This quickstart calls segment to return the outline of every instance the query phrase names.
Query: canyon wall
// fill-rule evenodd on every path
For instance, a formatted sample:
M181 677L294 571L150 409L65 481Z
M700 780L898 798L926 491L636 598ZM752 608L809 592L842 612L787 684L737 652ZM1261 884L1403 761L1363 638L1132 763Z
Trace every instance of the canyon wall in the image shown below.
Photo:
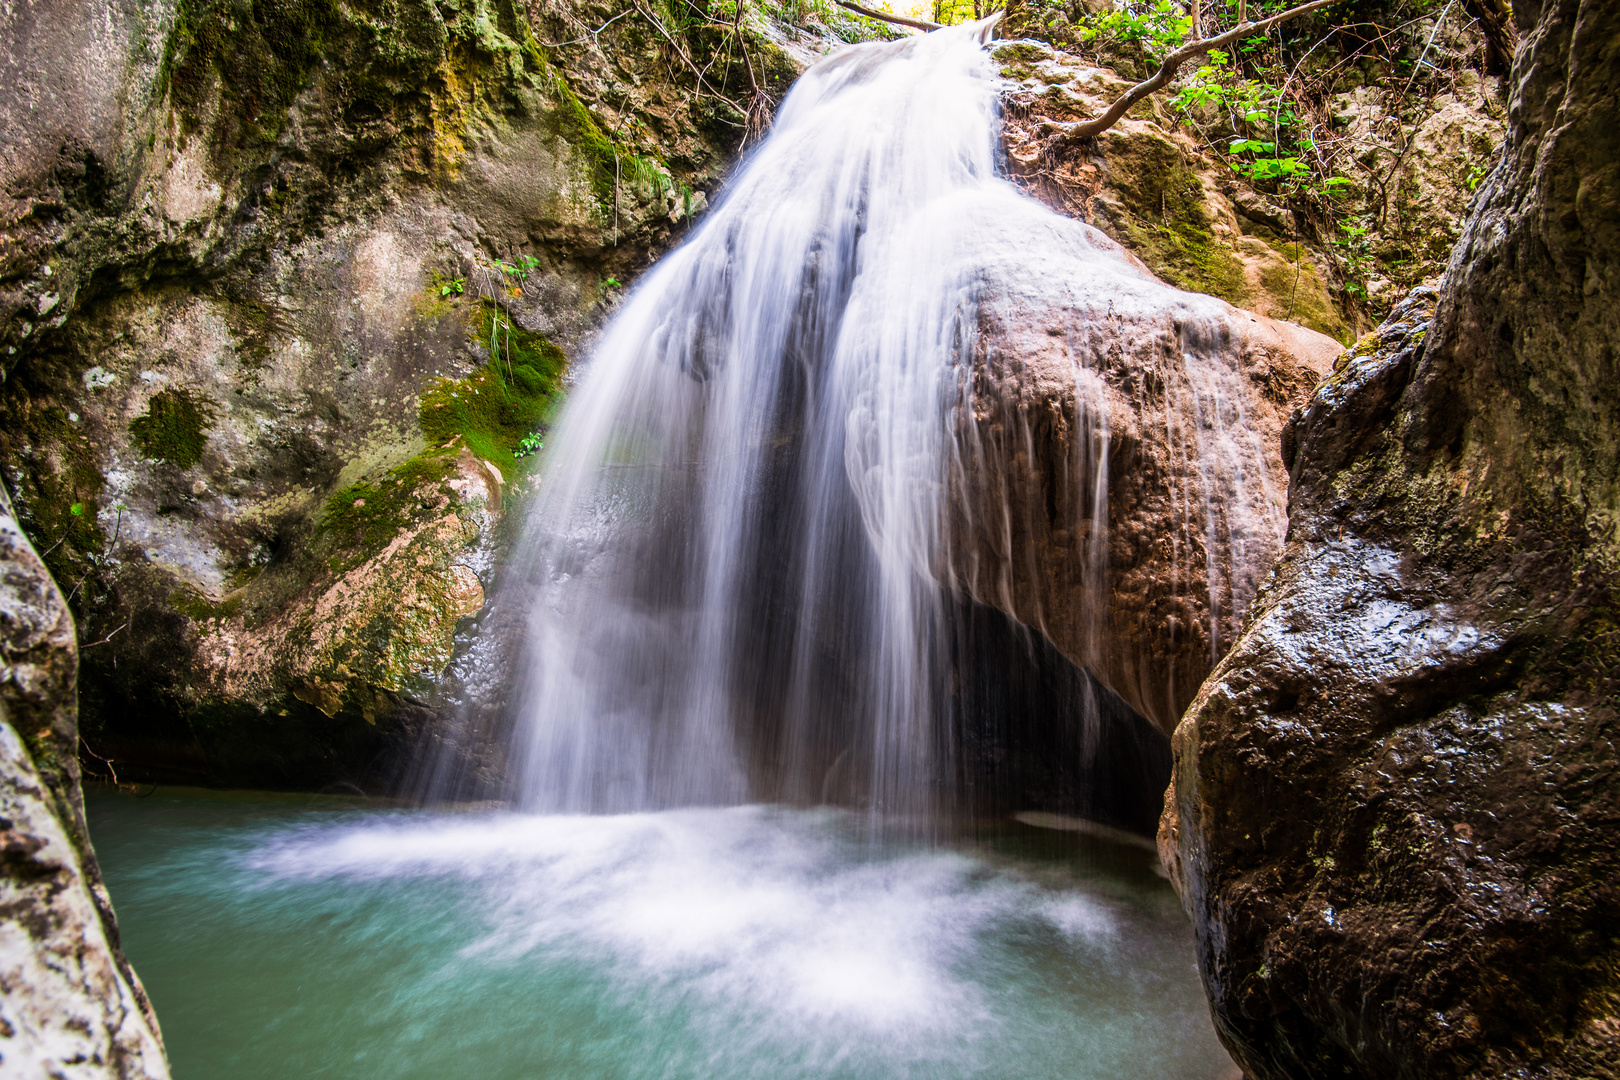
M1161 850L1197 928L1200 965L1222 1039L1252 1079L1517 1076L1602 1078L1620 1075L1620 763L1615 746L1620 492L1620 138L1620 8L1593 0L1515 4L1523 39L1513 70L1505 152L1474 202L1439 295L1417 292L1343 358L1284 434L1282 450L1292 469L1288 543L1239 640L1210 676L1175 734L1176 770L1160 832Z

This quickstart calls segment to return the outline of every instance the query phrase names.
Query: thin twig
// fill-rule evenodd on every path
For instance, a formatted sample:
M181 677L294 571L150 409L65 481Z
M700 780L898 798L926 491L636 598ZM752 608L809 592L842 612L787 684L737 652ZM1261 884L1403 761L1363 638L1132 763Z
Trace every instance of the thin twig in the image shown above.
M119 779L112 759L103 757L92 750L81 735L78 741L87 754L106 765L116 787L122 788L123 784Z
M598 51L601 51L598 35L614 22L630 13L631 9L626 9L608 20L595 30L587 30L586 34ZM550 48L556 48L580 43L585 41L588 37L581 37L566 41L553 43L549 42L539 42L544 46Z
M643 8L638 0L632 0L636 9L671 45L679 56L693 72L697 79L699 93L706 90L731 107L740 115L747 117L744 109L712 86L706 87L703 74L687 53L669 32L660 20Z
M80 651L92 647L107 643L119 632L124 629L129 625L129 617L125 622L115 629L104 638L97 641L85 644L79 646Z
M1418 63L1414 65L1412 73L1402 92L1403 97L1409 92L1431 48L1453 5L1454 0L1449 0L1436 23L1419 58Z

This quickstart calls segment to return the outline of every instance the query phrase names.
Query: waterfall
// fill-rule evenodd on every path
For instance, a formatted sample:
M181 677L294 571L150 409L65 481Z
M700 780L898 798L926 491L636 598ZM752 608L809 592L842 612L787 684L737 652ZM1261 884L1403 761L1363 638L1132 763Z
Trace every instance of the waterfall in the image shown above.
M1000 729L1063 728L1048 757L1091 768L1101 740L1121 741L1148 791L1132 827L1151 830L1169 761L1164 737L1022 623L1043 626L1019 591L1042 572L1021 549L1020 499L1010 492L990 519L963 506L999 460L1035 457L1028 418L993 423L981 399L987 322L1018 323L1017 283L1062 272L1066 287L1122 306L1173 312L1196 338L1197 303L1151 280L1097 232L1048 212L997 175L998 84L980 24L843 50L806 71L782 105L770 136L749 155L692 236L644 276L605 329L548 444L539 486L500 601L526 613L510 675L509 792L528 810L597 812L761 801L856 804L884 817L917 820L962 798L982 734L962 722L963 710L1001 711ZM1084 649L1102 649L1108 554L1109 395L1080 343L1064 364L1073 395L1060 419L1078 431L1064 466L1069 488L1052 499L1076 536L1076 593L1088 607ZM1206 492L1188 495L1189 536L1224 528ZM1033 675L1008 676L1014 653ZM1082 324L1069 337L1107 336ZM1069 765L1036 762L1054 777Z

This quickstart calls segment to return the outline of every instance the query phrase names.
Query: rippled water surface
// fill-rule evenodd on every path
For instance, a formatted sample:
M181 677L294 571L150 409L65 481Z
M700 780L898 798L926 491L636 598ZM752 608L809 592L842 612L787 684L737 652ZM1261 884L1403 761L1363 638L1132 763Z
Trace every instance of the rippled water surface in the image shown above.
M889 847L865 841L845 814L754 806L599 817L400 811L301 797L161 791L146 799L91 793L91 826L131 957L156 1004L178 1080L267 1077L512 1078L1078 1077L1214 1080L1233 1071L1214 1037L1194 971L1190 928L1148 851L1019 824L945 848Z

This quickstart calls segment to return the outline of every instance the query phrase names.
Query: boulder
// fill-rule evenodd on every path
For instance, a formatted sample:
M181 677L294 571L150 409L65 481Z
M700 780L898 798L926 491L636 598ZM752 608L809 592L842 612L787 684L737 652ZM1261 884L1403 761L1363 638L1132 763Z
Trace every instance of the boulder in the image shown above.
M6 493L0 488L0 991L0 1071L9 1076L71 1076L94 1080L166 1080L169 1074L157 1021L138 978L121 952L116 921L85 827L77 757L75 678L78 656L73 623L61 593L21 531Z
M1282 546L1287 476L1275 451L1282 424L1328 369L1341 347L1326 335L1235 308L1219 299L1175 290L1150 275L1115 243L1091 227L1045 218L1008 241L1008 250L1037 253L1035 274L987 255L972 375L958 418L949 506L949 576L959 591L1044 633L1071 662L1087 670L1168 733L1212 666L1234 639L1251 598Z
M1620 1077L1620 767L1615 629L1620 623L1620 379L1620 134L1613 121L1620 94L1620 8L1576 0L1514 5L1521 32L1503 157L1480 191L1437 296L1419 291L1337 364L1282 440L1292 471L1287 547L1238 640L1205 683L1175 734L1176 769L1159 835L1162 854L1195 924L1201 968L1221 1038L1252 1079L1533 1076L1551 1079Z

